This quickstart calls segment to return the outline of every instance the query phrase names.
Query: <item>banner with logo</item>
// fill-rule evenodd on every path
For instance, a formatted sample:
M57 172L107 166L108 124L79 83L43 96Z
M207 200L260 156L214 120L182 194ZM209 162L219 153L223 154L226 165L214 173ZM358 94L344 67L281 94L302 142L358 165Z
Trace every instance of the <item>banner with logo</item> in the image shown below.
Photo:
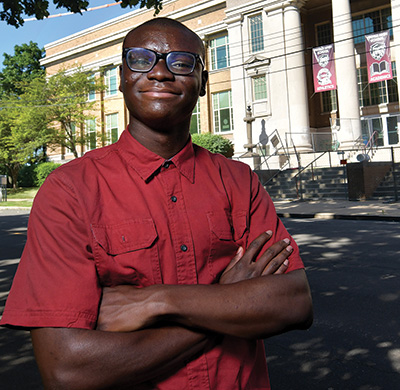
M366 42L366 52L368 75L369 83L380 82L378 81L388 80L393 78L391 63L390 46L390 36L389 31L382 31L382 32L371 34L365 36Z
M322 46L313 49L313 68L314 90L316 92L322 92L337 89L334 58L334 44Z

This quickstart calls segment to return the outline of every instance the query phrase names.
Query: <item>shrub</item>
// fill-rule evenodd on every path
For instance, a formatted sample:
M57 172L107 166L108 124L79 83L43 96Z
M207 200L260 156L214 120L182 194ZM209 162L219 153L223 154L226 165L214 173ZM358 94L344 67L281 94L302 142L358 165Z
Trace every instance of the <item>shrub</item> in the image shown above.
M208 150L213 153L218 153L223 155L226 157L231 158L234 152L234 148L231 141L219 135L214 134L210 133L203 133L199 134L192 134L192 142Z
M40 187L43 183L49 174L61 165L56 163L50 162L43 162L45 163L38 164L35 169L36 176L36 180L35 185Z
M36 181L37 179L35 170L36 168L36 164L32 164L34 165L25 165L19 170L17 182L19 187L33 187L36 185Z

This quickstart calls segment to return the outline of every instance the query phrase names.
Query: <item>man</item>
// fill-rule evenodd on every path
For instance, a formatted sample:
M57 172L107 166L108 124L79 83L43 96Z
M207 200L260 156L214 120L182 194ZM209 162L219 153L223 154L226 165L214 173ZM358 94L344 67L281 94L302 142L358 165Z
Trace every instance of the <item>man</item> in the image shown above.
M30 328L36 358L46 389L104 389L135 388L144 389L269 389L269 384L262 338L297 328L307 328L313 319L309 288L297 247L277 217L269 197L247 165L212 154L192 144L189 133L191 113L200 95L204 95L207 73L204 69L204 47L198 36L177 21L158 17L134 29L124 38L120 88L130 114L129 125L116 144L89 153L55 171L40 189L31 213L27 242L1 323Z

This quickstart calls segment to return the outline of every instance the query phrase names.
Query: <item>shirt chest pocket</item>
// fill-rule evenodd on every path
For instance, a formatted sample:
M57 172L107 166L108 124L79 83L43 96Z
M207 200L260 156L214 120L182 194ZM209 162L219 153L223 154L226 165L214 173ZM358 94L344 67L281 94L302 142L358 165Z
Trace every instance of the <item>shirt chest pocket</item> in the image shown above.
M213 277L218 277L224 270L234 256L240 245L244 245L244 241L248 227L248 220L246 211L229 214L214 211L207 213L210 231L210 252L208 260L208 264L210 272Z
M94 239L94 255L98 272L102 285L109 286L123 284L130 284L140 286L145 286L153 284L159 279L159 260L157 246L156 244L158 237L154 221L150 218L139 218L124 221L117 224L92 224L91 226Z

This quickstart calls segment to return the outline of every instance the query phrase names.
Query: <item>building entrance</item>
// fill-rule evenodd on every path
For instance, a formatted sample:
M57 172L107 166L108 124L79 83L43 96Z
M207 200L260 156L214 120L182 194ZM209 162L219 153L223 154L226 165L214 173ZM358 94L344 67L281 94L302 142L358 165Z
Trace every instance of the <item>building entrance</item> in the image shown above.
M398 125L398 121L400 120L400 117L396 115L383 115L376 117L365 117L361 119L362 129L362 135L364 143L367 144L371 139L375 139L375 145L380 146L391 146L399 144Z

